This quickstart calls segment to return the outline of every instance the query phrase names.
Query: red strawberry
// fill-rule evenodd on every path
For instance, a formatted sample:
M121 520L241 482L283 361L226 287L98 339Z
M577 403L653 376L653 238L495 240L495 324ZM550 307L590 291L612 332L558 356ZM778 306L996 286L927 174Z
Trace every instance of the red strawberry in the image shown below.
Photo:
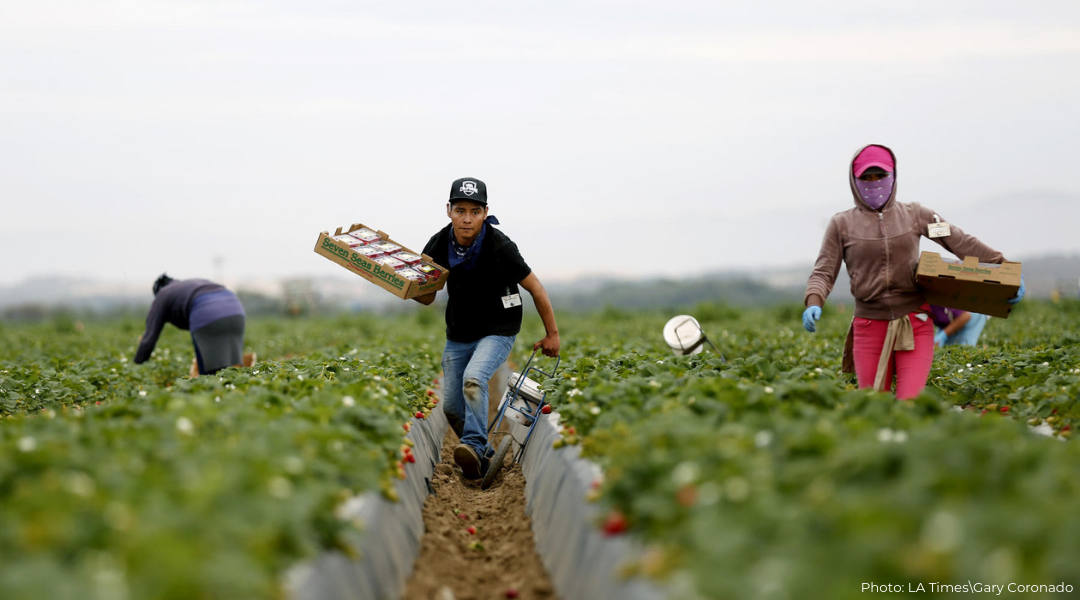
M427 391L427 395L430 396L434 396L435 394L435 392L433 390L429 389Z
M477 531L477 530L475 526L471 526L467 528L467 532L471 535L476 535Z
M424 417L424 413L419 411L417 411L414 416L419 419L423 419Z
M545 404L541 410L542 414L550 414L552 410L551 405L549 404Z
M1010 407L1008 406L1003 406L998 410L1003 413L1007 413L1010 409Z
M1057 409L1055 407L1053 410L1052 408L1051 414L1053 415L1057 413Z
M458 513L459 518L460 518L467 521L468 517L465 513Z
M431 400L432 404L438 405L437 404L439 403L439 399L437 397L433 397Z
M403 427L406 432L409 432L411 428L411 427L410 423L407 422L403 424Z
M416 462L415 456L413 454L409 453L410 454L406 454L404 458L405 462L414 463Z
M577 430L573 427L567 427L564 432L568 435L575 435Z
M1070 425L1066 425L1061 428L1061 431L1071 431L1071 427Z
M628 527L627 521L624 515L618 510L614 510L609 514L602 527L604 534L608 536L612 536L620 534L626 531Z
M505 593L505 597L509 599L515 599L519 597L519 591L515 588L511 587L506 589Z

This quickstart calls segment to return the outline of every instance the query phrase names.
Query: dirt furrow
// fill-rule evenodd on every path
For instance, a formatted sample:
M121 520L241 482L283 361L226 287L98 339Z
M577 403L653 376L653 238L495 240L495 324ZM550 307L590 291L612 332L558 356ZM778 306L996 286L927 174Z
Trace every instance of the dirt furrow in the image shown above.
M451 456L459 438L449 430L443 442L441 462L436 467L432 482L434 493L425 503L423 514L425 531L415 569L402 598L408 600L484 600L504 598L541 599L556 599L551 581L536 552L529 518L525 512L525 480L519 464L506 468L488 491L481 490L479 480L471 481L464 478ZM495 434L496 441L501 440L501 434ZM468 530L475 526L475 535Z

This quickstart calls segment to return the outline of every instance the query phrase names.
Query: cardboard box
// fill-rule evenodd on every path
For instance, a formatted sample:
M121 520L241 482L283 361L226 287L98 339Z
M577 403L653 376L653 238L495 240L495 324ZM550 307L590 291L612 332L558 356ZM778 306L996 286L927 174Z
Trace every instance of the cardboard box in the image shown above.
M932 304L974 312L1007 319L1013 305L1006 301L1017 294L1021 278L1021 263L1007 262L1000 265L979 263L977 257L966 257L962 262L944 259L937 253L923 251L921 255L916 274L917 285L925 292L928 301Z
M356 252L346 244L333 239L334 236L364 228L363 224L356 223L346 229L339 227L333 235L325 231L320 234L315 247L315 252L374 283L398 297L407 299L437 291L443 288L449 275L448 270L434 263L429 256L422 255L423 261L435 266L440 272L439 277L423 282L411 281L396 274L395 270L378 264L370 258ZM386 233L376 230L382 240L394 243L411 252L405 245L391 239Z

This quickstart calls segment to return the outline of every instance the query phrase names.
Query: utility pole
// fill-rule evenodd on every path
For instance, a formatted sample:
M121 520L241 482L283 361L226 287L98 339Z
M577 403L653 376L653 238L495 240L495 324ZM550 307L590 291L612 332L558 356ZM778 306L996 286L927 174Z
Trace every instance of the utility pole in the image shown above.
M214 276L214 281L222 285L226 285L223 279L223 268L224 258L220 254L213 256Z

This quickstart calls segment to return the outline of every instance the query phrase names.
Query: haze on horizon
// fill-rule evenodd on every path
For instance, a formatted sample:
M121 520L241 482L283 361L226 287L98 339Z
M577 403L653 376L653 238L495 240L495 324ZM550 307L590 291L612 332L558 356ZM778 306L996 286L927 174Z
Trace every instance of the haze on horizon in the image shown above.
M864 143L885 143L898 153L899 200L923 203L1011 257L1080 251L1080 180L1074 179L1080 135L1080 2L907 2L882 11L855 1L741 3L612 1L526 5L489 1L460 6L425 0L407 3L115 0L103 2L0 0L0 110L1 286L38 276L62 275L148 285L159 272L236 280L345 273L311 251L319 232L355 222L373 225L418 250L446 221L445 200L452 179L468 175L487 181L492 210L543 281L590 273L686 276L718 269L811 263L830 214L852 206L845 172L853 152Z

